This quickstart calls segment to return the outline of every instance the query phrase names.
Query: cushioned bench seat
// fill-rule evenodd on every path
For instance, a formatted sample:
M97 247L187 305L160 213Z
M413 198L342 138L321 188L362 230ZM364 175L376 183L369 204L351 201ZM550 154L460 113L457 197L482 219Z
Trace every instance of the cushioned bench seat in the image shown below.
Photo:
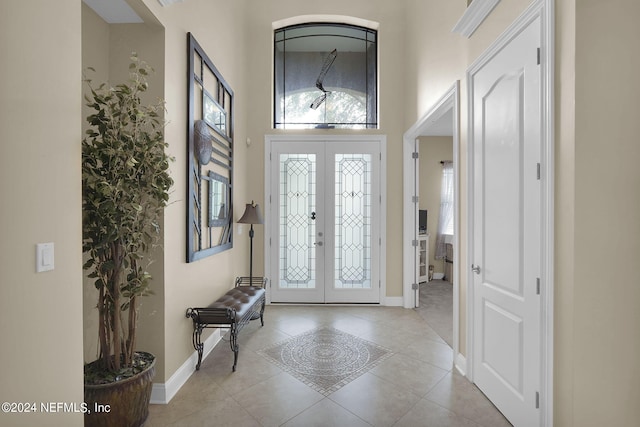
M235 287L206 307L196 308L187 308L186 317L191 318L194 324L193 341L194 348L198 353L198 362L195 370L199 370L202 361L203 347L201 340L201 335L204 328L230 327L230 345L234 355L234 362L232 370L236 370L239 349L237 341L237 337L242 327L252 320L259 318L264 326L265 291L267 279L260 277L240 277L236 279Z

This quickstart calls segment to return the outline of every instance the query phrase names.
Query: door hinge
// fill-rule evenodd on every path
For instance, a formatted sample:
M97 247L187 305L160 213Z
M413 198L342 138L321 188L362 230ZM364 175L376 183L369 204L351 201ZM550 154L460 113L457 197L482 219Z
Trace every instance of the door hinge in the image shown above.
M539 295L540 295L541 291L541 282L540 278L536 278L536 294Z
M541 164L539 163L537 163L537 180L540 180L541 178Z
M379 239L379 244L381 247L382 242L381 241L381 236Z
M412 290L418 290L419 288L419 287L418 283L413 283L412 286Z
M541 63L541 49L539 46L537 49L537 65L540 65Z
M379 288L381 288L381 278L379 281Z
M536 410L537 409L539 409L540 405L540 399L539 392L536 392L535 403Z
M412 196L412 202L414 203L418 203L419 201L419 196Z
M412 158L414 159L418 159L419 157L419 153L417 152L413 152L412 154Z
M418 240L412 240L412 245L413 247L417 247L418 245Z

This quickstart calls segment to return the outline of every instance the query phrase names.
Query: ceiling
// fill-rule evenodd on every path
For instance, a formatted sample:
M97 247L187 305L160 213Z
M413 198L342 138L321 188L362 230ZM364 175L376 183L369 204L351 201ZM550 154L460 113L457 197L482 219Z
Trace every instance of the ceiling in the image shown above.
M448 110L434 121L430 123L428 127L420 136L453 136L453 109L451 108Z
M89 6L93 10L106 22L110 24L137 23L142 23L143 21L129 5L125 0L83 0L83 2Z

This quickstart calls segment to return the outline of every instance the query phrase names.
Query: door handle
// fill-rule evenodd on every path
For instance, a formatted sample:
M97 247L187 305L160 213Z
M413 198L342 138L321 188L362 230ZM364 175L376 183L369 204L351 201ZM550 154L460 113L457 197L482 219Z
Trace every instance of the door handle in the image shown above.
M471 267L471 269L474 273L479 274L480 274L481 270L480 266L472 264Z
M311 218L313 220L317 219L316 218L316 212L312 212L311 215L310 219Z

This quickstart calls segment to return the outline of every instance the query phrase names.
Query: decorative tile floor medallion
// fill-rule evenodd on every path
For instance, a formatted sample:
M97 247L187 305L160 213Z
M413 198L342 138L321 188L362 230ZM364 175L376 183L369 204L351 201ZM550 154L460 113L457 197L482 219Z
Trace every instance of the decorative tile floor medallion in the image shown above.
M366 372L393 354L391 351L368 341L330 327L321 327L286 340L257 352L266 358L323 395L327 396Z

